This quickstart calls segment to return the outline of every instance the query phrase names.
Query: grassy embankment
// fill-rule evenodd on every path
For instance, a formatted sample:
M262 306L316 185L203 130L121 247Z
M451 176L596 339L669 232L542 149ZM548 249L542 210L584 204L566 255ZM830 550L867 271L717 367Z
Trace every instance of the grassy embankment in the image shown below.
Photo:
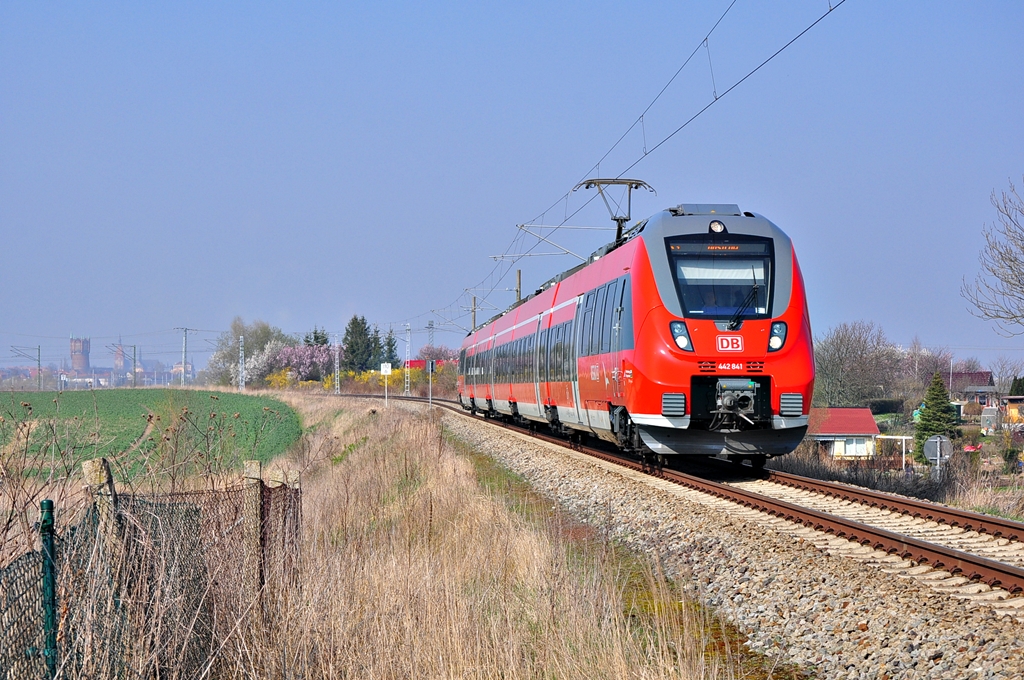
M689 598L643 559L628 553L587 526L578 524L536 494L522 480L445 433L440 419L397 403L385 412L377 402L316 398L295 393L281 397L302 413L308 432L292 453L292 464L304 468L304 542L302 594L270 646L239 671L266 674L285 664L301 677L648 678L787 678L795 675L773 668L772 661L747 652L739 635Z

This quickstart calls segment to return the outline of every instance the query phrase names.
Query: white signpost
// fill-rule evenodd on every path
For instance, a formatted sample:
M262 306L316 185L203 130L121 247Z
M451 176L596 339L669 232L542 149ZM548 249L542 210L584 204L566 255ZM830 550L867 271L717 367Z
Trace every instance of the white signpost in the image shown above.
M392 371L391 363L382 363L380 369L381 374L385 377L385 407L387 407L388 399L388 379Z

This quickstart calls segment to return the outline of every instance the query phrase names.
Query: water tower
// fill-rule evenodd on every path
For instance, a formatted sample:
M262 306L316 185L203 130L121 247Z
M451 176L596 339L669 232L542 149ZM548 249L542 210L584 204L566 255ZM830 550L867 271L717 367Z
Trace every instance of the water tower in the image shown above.
M72 364L72 369L77 372L88 372L90 368L89 360L90 346L90 338L79 338L71 337L70 342L70 348Z

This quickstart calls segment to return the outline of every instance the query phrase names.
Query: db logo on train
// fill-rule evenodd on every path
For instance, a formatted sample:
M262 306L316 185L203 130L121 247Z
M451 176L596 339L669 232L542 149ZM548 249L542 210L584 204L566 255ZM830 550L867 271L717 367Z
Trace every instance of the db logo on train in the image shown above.
M743 352L743 340L742 336L733 336L721 335L717 337L717 347L720 352Z

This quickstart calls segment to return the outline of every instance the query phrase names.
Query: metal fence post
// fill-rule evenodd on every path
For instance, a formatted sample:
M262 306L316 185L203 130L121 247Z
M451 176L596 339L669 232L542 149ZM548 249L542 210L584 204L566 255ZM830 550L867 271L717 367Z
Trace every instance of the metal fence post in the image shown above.
M52 500L46 499L41 501L41 519L40 526L42 549L42 585L44 644L43 656L46 668L46 679L51 680L56 677L57 658L56 579L54 544L54 505Z

